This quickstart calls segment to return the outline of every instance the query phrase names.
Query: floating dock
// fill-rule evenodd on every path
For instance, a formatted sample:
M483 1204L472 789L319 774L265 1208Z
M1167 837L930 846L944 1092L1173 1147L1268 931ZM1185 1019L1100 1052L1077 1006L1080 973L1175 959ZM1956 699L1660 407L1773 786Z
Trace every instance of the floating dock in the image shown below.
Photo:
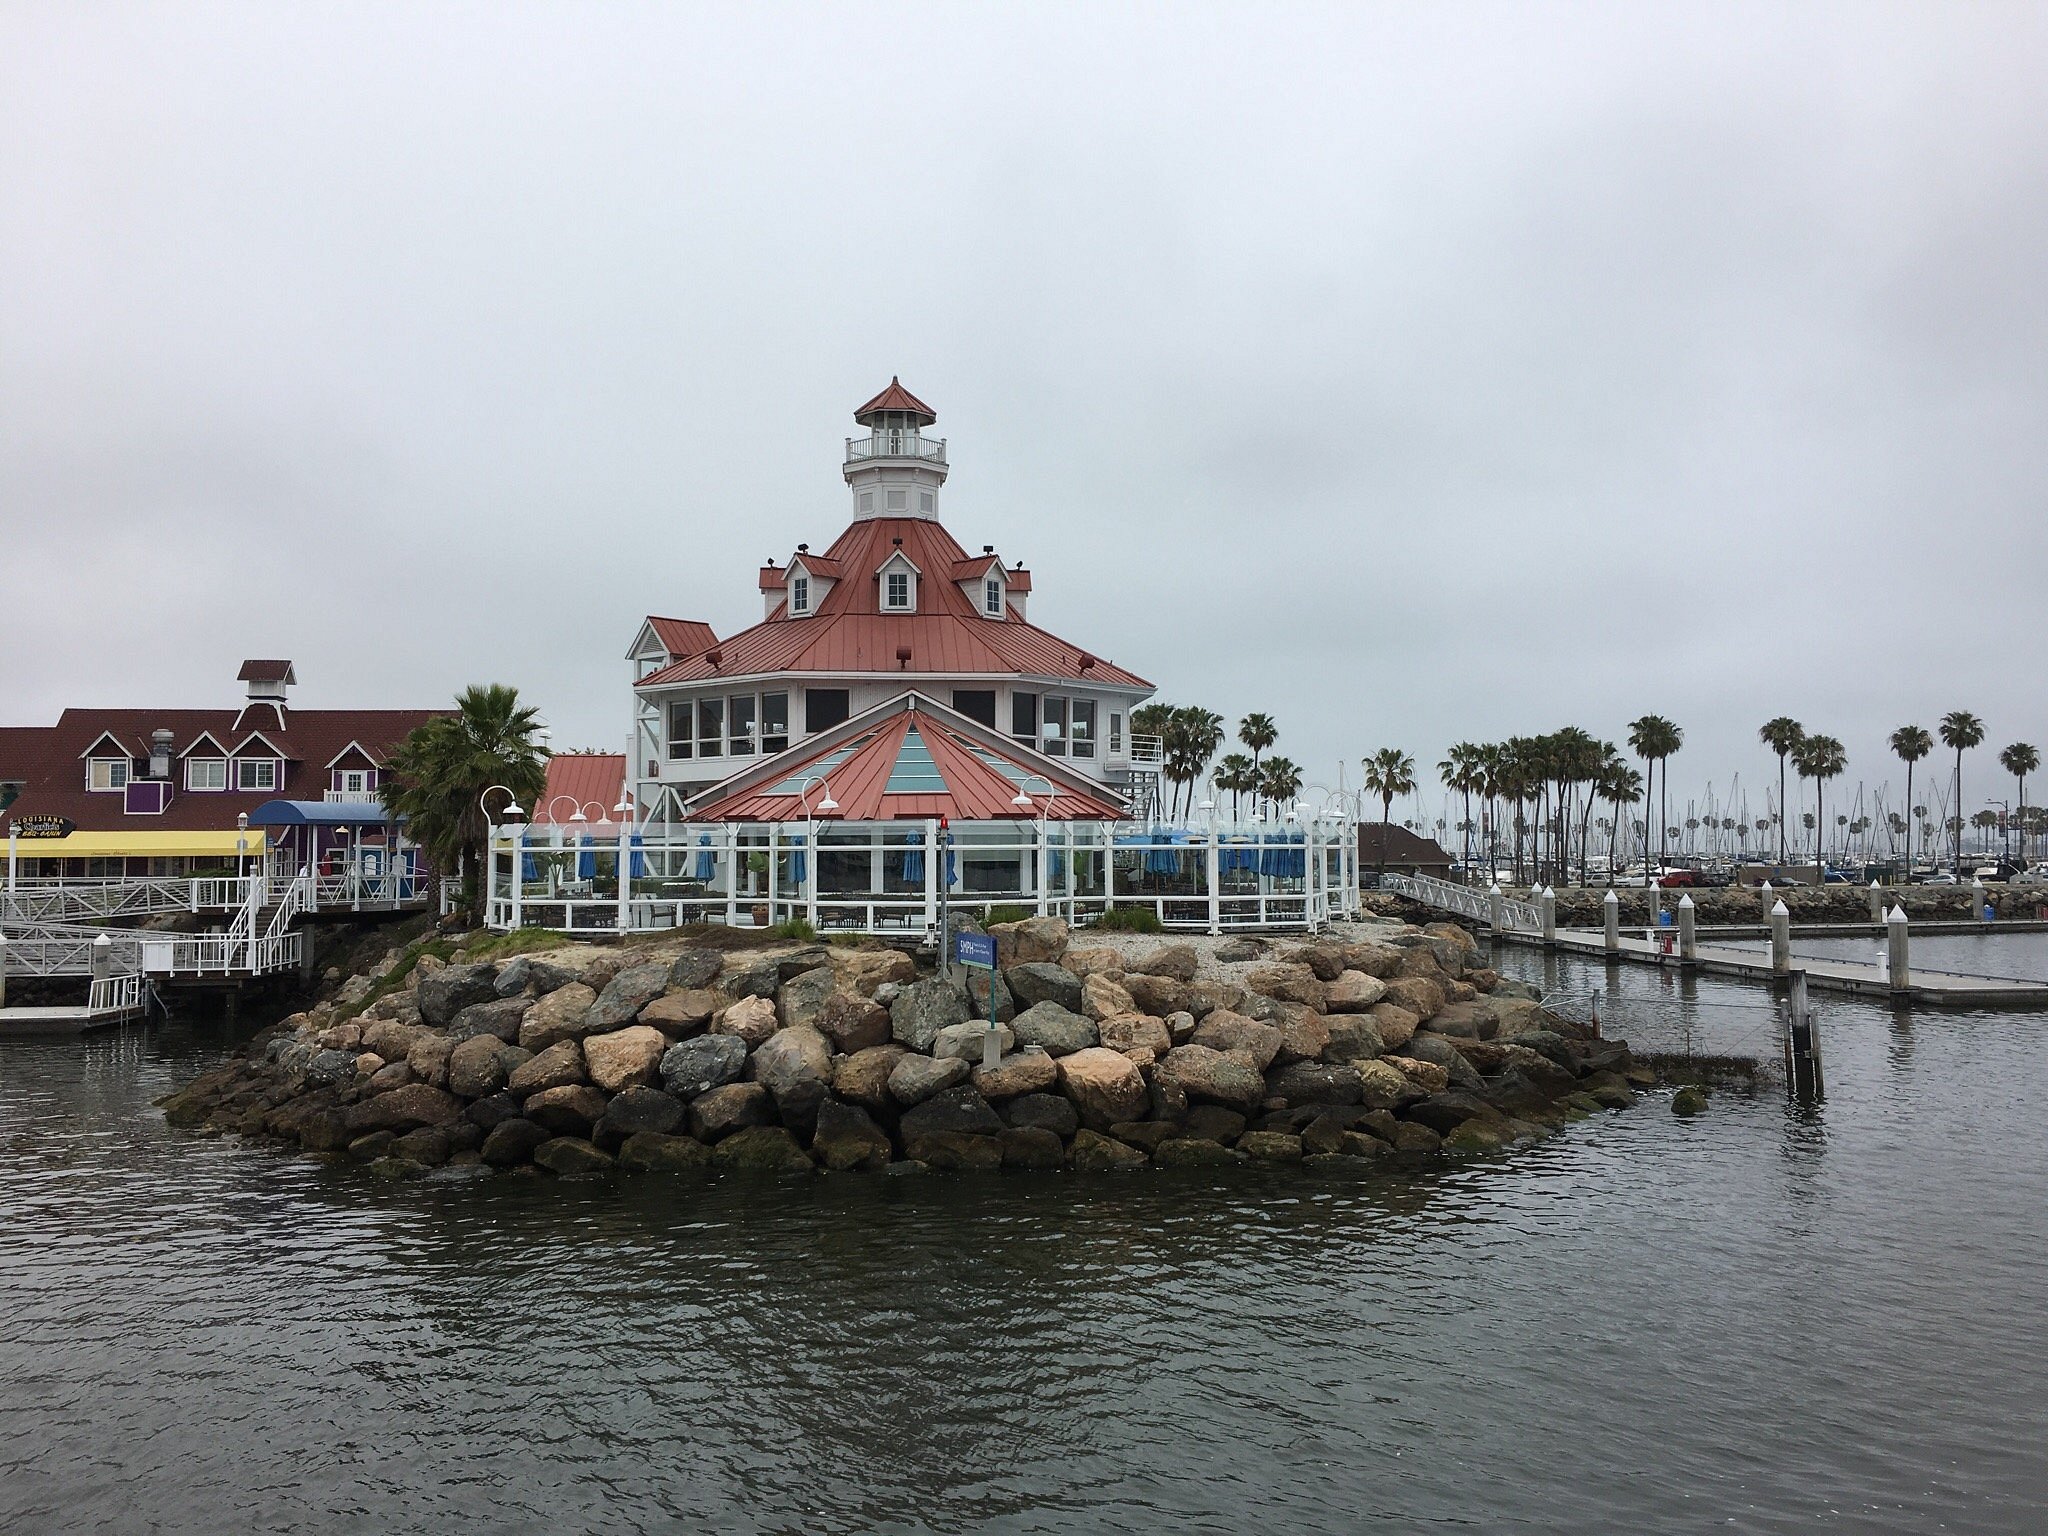
M76 1035L99 1029L140 1022L145 1018L145 1007L139 1002L97 1007L82 1004L0 1007L0 1038L35 1035Z

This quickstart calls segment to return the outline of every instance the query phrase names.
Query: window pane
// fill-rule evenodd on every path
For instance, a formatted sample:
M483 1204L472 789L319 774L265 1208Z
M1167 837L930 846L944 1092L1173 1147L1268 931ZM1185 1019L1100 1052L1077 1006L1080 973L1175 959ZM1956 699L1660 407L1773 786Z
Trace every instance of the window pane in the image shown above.
M1109 716L1108 750L1113 755L1122 751L1122 738L1123 718L1121 712L1111 712Z
M846 720L849 714L849 689L805 689L806 731L812 733L828 729Z
M730 750L733 755L752 755L757 747L754 737L756 698L752 695L741 695L730 698Z
M1044 712L1041 730L1042 748L1047 754L1057 756L1065 755L1068 718L1068 700L1060 696L1047 696L1044 701Z
M792 583L792 610L800 613L807 610L809 601L809 583L807 577L797 577Z
M1072 741L1073 755L1078 758L1091 758L1095 756L1096 748L1095 725L1097 704L1091 700L1075 700L1072 706Z
M1038 731L1038 696L1032 692L1012 691L1012 735L1036 743Z
M888 575L886 579L887 605L892 608L903 608L909 605L909 578L907 573L896 572Z
M723 699L706 699L697 703L698 749L700 757L716 757L722 755L724 708Z
M668 754L671 759L689 759L693 754L693 727L692 704L684 703L671 703L668 710L669 733Z
M1000 582L991 578L985 584L985 611L991 616L1000 616L1002 612L1002 590Z
M965 690L955 689L952 694L952 706L956 711L993 729L996 722L996 696L994 690Z
M761 713L760 733L762 751L777 752L787 748L789 715L787 692L764 693L760 699Z

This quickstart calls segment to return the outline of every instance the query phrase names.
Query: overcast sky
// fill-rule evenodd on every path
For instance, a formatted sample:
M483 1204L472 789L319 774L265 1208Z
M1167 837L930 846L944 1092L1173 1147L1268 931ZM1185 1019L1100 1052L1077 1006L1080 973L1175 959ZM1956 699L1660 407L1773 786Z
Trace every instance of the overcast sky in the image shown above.
M1967 706L2004 742L2048 742L2041 593L2048 489L2048 6L1789 7L1283 6L86 5L0 3L0 723L48 722L66 705L230 704L244 656L293 657L304 705L436 705L471 680L516 682L569 744L618 746L629 714L623 651L644 612L706 619L724 634L759 618L755 566L836 535L850 514L838 467L852 408L896 375L937 409L955 467L941 507L956 538L1032 566L1034 621L1227 716L1264 708L1313 781L1385 744L1433 765L1447 743L1578 724L1610 740L1647 709L1686 728L1673 787L1774 778L1755 727L1784 712L1847 743L1850 782L1898 777L1884 734ZM2010 793L1986 751L1972 790Z

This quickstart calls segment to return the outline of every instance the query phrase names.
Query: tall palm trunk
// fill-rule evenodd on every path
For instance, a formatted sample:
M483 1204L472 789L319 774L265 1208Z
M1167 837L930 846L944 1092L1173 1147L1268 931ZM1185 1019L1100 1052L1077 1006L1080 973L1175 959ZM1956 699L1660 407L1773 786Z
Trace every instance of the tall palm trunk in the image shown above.
M1912 877L1912 845L1914 815L1912 789L1914 763L1909 758L1907 762L1908 773L1906 789L1905 822L1906 851L1905 862L1905 881L1910 884Z
M1955 779L1954 845L1954 863L1953 872L1960 884L1961 862L1961 843L1965 824L1961 775L1963 748L1957 747L1956 752Z
M1788 862L1786 811L1787 774L1786 769L1786 754L1780 752L1779 836L1780 846L1780 866Z

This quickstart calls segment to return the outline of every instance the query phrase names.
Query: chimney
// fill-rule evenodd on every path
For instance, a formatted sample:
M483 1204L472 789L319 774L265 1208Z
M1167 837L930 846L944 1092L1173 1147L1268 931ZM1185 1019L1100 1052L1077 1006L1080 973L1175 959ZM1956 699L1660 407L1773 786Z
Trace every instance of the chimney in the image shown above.
M168 728L160 728L152 733L148 777L155 780L169 779L171 752L174 735Z

